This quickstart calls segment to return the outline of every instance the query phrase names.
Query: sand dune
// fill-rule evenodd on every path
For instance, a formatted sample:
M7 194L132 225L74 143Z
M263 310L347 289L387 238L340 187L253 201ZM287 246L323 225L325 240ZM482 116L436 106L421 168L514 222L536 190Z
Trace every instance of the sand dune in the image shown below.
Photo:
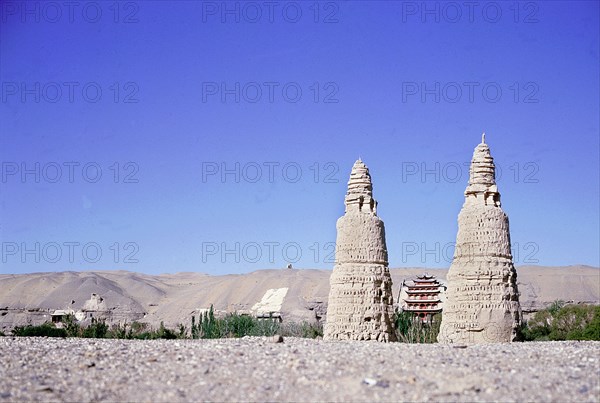
M127 321L140 320L156 325L163 321L166 325L173 326L179 323L189 324L190 316L213 305L216 310L222 312L253 312L252 308L276 289L288 288L282 301L278 301L284 320L312 321L325 315L331 270L301 269L282 269L278 270L261 270L250 273L213 276L200 273L184 273L153 275L123 271L38 273L20 275L0 274L0 329L8 329L20 324L42 322L49 319L49 312L58 309L70 308L76 310L82 309L93 293L101 295L113 321ZM526 312L536 311L558 299L578 303L600 303L600 268L579 265L562 267L522 266L517 268L522 309ZM391 270L394 285L393 294L396 300L403 280L428 271L444 281L447 270L419 268L399 268Z

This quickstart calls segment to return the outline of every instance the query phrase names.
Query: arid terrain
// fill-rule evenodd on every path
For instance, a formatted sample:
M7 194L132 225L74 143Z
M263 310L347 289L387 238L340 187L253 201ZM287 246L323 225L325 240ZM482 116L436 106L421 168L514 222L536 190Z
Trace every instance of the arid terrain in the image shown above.
M17 337L0 337L0 401L364 401L549 401L598 402L600 398L600 342L591 341L504 343L461 345L355 342L335 342L287 337L280 344L267 337L206 340L141 340ZM0 320L6 334L14 325L47 321L54 310L67 308L105 316L111 322L130 322L137 320L156 326L163 320L166 325L189 324L190 317L213 304L218 312L244 312L275 311L281 313L285 321L314 321L325 316L331 270L259 270L248 274L217 276L194 273L179 273L154 276L130 272L87 272L39 273L23 275L0 275ZM559 299L576 303L598 303L600 299L600 269L591 267L571 266L567 267L519 267L519 288L524 311L531 313ZM391 269L396 297L404 280L427 271L444 281L446 270Z
M218 312L253 312L260 310L280 311L284 320L309 321L324 317L328 298L330 270L295 269L261 270L250 273L215 276L198 273L184 273L153 275L123 271L40 273L20 275L0 274L0 330L6 331L15 326L29 323L38 324L50 320L50 313L58 309L96 309L106 312L109 322L130 322L137 320L156 326L162 321L169 327L182 323L188 325L191 316L213 305ZM517 268L521 305L525 313L535 311L545 307L556 300L578 303L600 303L600 269L588 266L545 267L535 266L522 266ZM444 281L447 270L416 268L391 269L395 301L403 280L425 272L433 274ZM92 292L103 298L100 306L89 306Z
M283 343L274 343L266 338L255 338L204 340L117 340L24 338L2 337L0 341L0 401L157 401L161 402L186 401L489 401L598 402L600 395L600 342L555 342L501 343L466 346L363 342L330 342L308 339L286 338Z

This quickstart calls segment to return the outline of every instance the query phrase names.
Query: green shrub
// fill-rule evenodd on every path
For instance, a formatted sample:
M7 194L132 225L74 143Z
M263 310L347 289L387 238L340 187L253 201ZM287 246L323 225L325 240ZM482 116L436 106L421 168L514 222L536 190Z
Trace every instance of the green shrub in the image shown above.
M208 339L221 338L220 323L215 319L214 312L212 304L208 312L204 312L203 316L201 316L200 323L202 337Z
M560 300L555 300L547 309L547 310L551 315L555 315L557 313L564 307L566 303L564 301Z
M12 335L20 337L62 337L64 338L68 336L66 329L61 328L57 328L51 323L47 322L43 324L35 326L34 325L20 326L15 327L12 331Z
M254 318L248 315L240 315L236 313L230 313L220 320L216 320L219 336L220 337L232 337L237 338L251 335L257 331L257 327L260 326Z
M171 329L165 327L163 322L161 322L160 327L156 330L149 327L148 323L143 323L135 321L130 324L125 323L123 324L115 324L106 334L106 338L127 339L152 340L155 339L174 339L185 338L187 329L182 325L180 325L178 331Z
M321 323L313 324L307 322L299 323L289 322L282 324L277 317L260 318L256 318L252 316L235 313L230 313L221 318L215 317L213 305L210 309L199 316L197 320L192 315L190 333L192 339L237 338L247 336L272 336L278 334L284 336L314 338L323 335L323 327Z
M320 322L314 323L310 323L305 321L301 323L291 322L286 323L281 326L281 335L289 337L314 338L323 336L323 324Z
M80 331L81 337L88 338L106 338L108 333L108 327L103 320L97 320L94 318L92 318L91 323L88 327L84 328Z
M280 324L276 318L257 319L249 315L244 315L236 313L230 313L221 318L215 317L212 304L209 311L199 315L198 320L192 315L191 336L194 339L237 338L247 336L272 336L278 333L280 328Z
M583 330L581 336L581 340L600 340L600 306L596 306L594 311L594 315L592 319L586 326Z
M179 339L183 339L187 338L187 329L183 324L179 324L179 333L177 334L177 338Z
M549 336L551 332L552 315L548 309L536 312L534 316L528 321L523 323L521 330L521 338L525 341L531 341L536 340L538 341L549 340Z
M75 316L71 314L65 316L65 318L63 322L63 326L67 333L68 337L80 337L82 332L82 330L80 326L77 322Z
M394 316L394 321L396 334L398 341L406 343L436 343L441 323L442 314L435 314L430 321L424 322L417 316L410 312L403 311L401 312L396 312Z
M281 325L278 318L265 318L259 319L255 318L251 318L255 325L247 335L254 336L273 336L280 333Z
M394 321L396 332L400 335L404 335L408 334L409 330L412 328L416 318L414 314L410 312L404 311L395 312L393 321Z
M161 320L160 326L157 332L156 333L156 338L161 339L176 339L178 338L176 332L170 329L166 328L165 327L163 322Z
M107 333L107 338L124 339L133 339L133 334L132 330L133 324L128 328L127 323L123 324L118 323L113 325ZM134 322L134 324L136 323L138 322Z
M550 336L550 340L584 340L584 330L590 329L595 316L598 317L600 314L600 307L577 305L567 305L555 313ZM600 340L599 336L590 340ZM592 335L593 337L593 330L590 330Z
M525 341L562 340L600 340L600 306L584 305L566 305L561 301L555 301L551 306L543 310L537 312L528 322L523 325L521 332Z

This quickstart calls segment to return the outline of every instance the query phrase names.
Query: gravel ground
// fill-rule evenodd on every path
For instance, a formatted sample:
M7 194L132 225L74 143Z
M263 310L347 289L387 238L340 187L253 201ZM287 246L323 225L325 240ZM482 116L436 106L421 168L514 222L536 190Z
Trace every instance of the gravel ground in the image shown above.
M0 337L0 401L234 401L576 401L600 402L600 342L545 342L460 346L362 342L329 342L287 337L283 343L275 343L267 338L253 338L210 340L123 340L24 338Z

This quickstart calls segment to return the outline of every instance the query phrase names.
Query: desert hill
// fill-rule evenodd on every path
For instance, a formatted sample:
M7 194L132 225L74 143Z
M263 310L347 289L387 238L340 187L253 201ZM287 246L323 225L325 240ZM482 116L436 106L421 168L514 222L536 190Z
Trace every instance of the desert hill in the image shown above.
M279 269L275 270L261 270L245 274L235 274L216 276L191 272L159 275L148 275L134 272L122 271L37 273L17 275L0 274L0 330L28 323L39 323L50 319L50 314L58 309L91 310L91 295L95 294L101 298L101 304L95 308L106 312L109 322L144 321L156 326L162 321L170 327L180 323L189 324L191 314L197 314L211 305L219 312L246 312L255 314L259 311L280 311L284 320L311 321L325 316L331 270L305 269ZM536 311L557 300L579 303L600 303L600 268L578 265L561 267L523 266L517 268L522 310L526 313ZM427 272L445 281L447 269L397 268L390 271L394 282L393 294L396 301L403 280Z

